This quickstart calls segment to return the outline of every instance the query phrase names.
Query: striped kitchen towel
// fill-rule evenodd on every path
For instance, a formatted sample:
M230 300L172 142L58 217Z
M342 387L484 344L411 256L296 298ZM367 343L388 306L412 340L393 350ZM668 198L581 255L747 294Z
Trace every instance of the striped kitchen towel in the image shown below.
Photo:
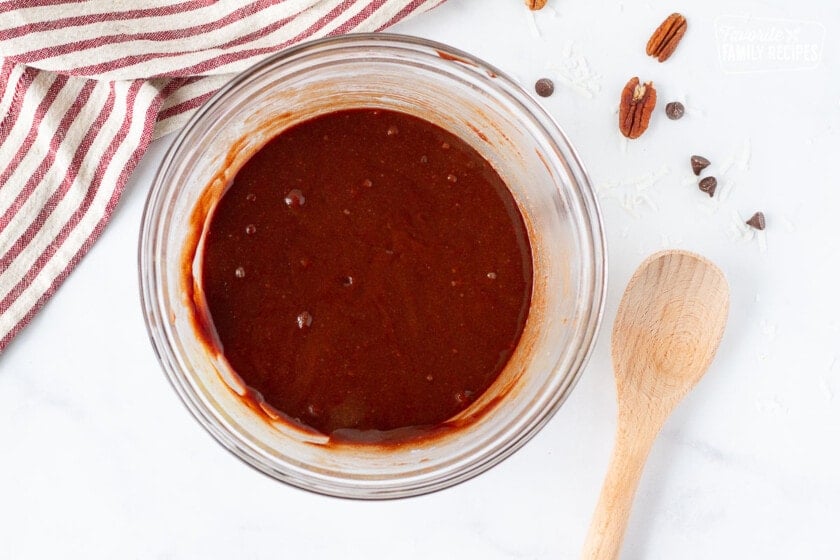
M127 180L152 139L181 127L192 113L233 75L269 55L304 40L356 31L377 31L444 2L438 0L61 0L0 0L0 352L23 329L86 253L106 225Z

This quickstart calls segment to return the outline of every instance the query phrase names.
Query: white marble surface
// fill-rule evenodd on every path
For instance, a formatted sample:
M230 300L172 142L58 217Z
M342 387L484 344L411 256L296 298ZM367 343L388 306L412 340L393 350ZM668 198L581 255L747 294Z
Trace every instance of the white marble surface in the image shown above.
M577 558L606 467L615 425L615 396L608 354L609 333L617 301L632 271L645 255L668 245L699 251L718 262L730 279L733 300L728 330L713 368L667 424L652 453L633 509L623 559L837 558L840 515L840 246L838 158L840 151L840 7L832 0L710 0L704 3L555 0L532 21L519 0L451 0L439 10L399 26L397 30L444 41L482 57L519 78L526 87L545 74L556 79L557 92L544 102L575 143L600 191L610 250L609 296L602 336L578 387L549 425L516 455L478 478L435 495L380 504L335 500L293 489L251 470L217 444L186 411L163 376L147 339L138 301L136 243L142 207L153 172L171 138L155 143L136 172L106 233L50 303L0 358L0 558L167 558ZM769 39L766 49L824 41L820 62L784 62L794 70L735 74L730 70L767 68L769 51L746 63L720 62L718 50L749 43L748 37L716 37L715 24L775 26L788 35ZM683 120L671 123L658 112L646 136L627 144L617 134L615 111L620 88L634 74L656 81L661 101L683 100L689 111ZM644 42L654 26L673 9L688 15L689 31L673 59L661 65L644 55ZM711 205L694 185L687 158L694 152L708 156L721 182L721 202ZM734 212L745 218L760 208L767 213L766 244L730 235ZM560 76L581 76L585 59L590 78L566 85ZM727 15L777 19L731 20Z

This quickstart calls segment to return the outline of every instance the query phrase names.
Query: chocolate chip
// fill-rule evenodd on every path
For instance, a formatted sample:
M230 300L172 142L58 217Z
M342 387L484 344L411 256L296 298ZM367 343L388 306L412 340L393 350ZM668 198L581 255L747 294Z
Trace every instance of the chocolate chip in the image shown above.
M679 102L671 102L666 105L665 110L667 117L672 120L679 120L684 116L685 112L685 108L683 104Z
M696 155L691 155L691 166L693 171L695 175L699 176L700 172L704 169L710 165L710 161L704 157Z
M765 218L763 212L756 212L750 219L746 221L746 224L757 230L764 230L766 225Z
M699 181L699 187L701 191L707 193L711 197L713 197L716 190L717 185L717 181L714 176L706 177Z
M552 95L554 91L554 85L551 79L545 78L540 78L535 84L535 90L538 95L542 97L548 97Z

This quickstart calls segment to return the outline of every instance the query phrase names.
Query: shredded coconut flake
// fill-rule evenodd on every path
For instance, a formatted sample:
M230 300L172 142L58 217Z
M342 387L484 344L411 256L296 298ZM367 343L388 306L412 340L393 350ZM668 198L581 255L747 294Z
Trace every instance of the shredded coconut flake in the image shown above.
M660 182L662 178L670 174L669 166L664 166L658 170L648 172L640 176L628 179L605 182L596 186L596 191L603 200L612 200L617 202L632 216L639 217L638 210L645 205L654 210L658 210L658 206L652 197L654 193L654 187Z
M777 397L754 402L757 409L762 412L777 414L786 414L788 410Z
M540 39L542 36L538 26L537 27L535 11L530 10L526 10L526 16L527 20L530 31L533 38Z
M737 211L733 211L730 224L729 231L730 238L736 241L748 242L753 240L755 236L755 231L747 225L742 217Z
M763 334L771 340L769 341L775 340L778 330L777 325L776 325L765 320L760 321L760 329Z
M827 401L832 401L834 397L834 393L827 379L821 378L820 382L820 386Z
M783 216L778 216L778 220L783 226L787 232L792 233L796 231L796 228L793 222Z
M759 250L763 253L767 251L767 237L765 231L758 231L756 235L758 242Z
M691 116L695 115L700 116L707 116L707 111L702 106L698 105L692 101L694 97L688 96L690 95L684 93L682 101L686 107L686 111L687 115Z
M749 170L751 162L751 141L748 137L743 143L737 155L729 157L720 168L721 170L718 174L718 178L726 175L731 171L733 167L737 167L740 171L745 171Z
M728 200L731 196L735 189L737 182L728 178L722 178L724 179L718 182L718 187L714 197L712 198L717 198L719 203L722 203Z
M750 169L752 152L751 143L751 139L747 138L742 146L741 150L737 159L737 165L741 171L746 171Z
M569 86L582 95L591 99L601 92L600 80L602 76L591 68L587 59L582 55L578 53L573 43L568 43L562 48L559 59L559 65L549 64L546 69L552 73L557 80Z
M683 242L682 238L673 236L666 233L662 233L660 237L661 245L663 248L667 248L681 245Z

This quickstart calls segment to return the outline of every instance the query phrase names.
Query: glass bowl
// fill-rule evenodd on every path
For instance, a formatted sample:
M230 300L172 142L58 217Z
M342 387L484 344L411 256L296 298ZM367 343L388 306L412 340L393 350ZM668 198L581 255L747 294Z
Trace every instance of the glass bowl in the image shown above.
M599 209L586 173L569 141L544 109L503 72L463 52L426 40L389 34L357 34L311 42L279 53L239 75L197 111L170 147L158 171L144 210L139 248L141 298L149 335L168 379L192 414L221 444L250 465L279 480L312 491L335 496L370 499L403 497L435 491L468 479L500 462L528 441L552 417L572 390L594 345L604 303L606 271L604 237ZM197 330L192 301L200 255L202 225L238 168L267 141L287 127L326 112L361 107L392 109L421 117L462 137L493 165L507 183L525 219L533 252L534 280L532 301L524 333L509 363L489 390L432 436L396 444L341 444L260 413L243 396L247 391L222 358L213 355Z

